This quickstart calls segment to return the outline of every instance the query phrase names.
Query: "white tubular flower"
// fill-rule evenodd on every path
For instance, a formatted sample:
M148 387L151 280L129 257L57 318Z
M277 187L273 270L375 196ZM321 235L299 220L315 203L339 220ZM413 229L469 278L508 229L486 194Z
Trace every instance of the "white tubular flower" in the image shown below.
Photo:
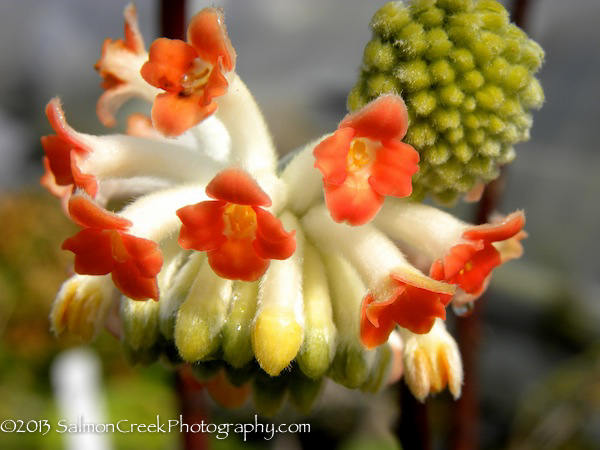
M455 399L460 397L463 375L462 363L457 345L453 338L447 331L443 321L437 319L429 334L422 335L414 334L405 330L400 333L404 342L403 355L404 379L414 396L422 402L429 394L437 393L448 387Z
M133 4L129 4L125 9L125 39L112 40L107 38L104 42L102 50L102 56L95 67L104 80L102 86L106 90L97 102L97 114L101 122L106 126L113 126L117 123L114 114L129 98L138 97L152 101L160 91L155 87L147 83L141 76L140 69L148 58L148 54L145 49L143 38L139 29L136 10Z
M520 255L524 214L519 211L488 225L472 226L429 206L397 200L411 195L413 176L419 169L419 152L402 141L409 129L407 108L399 95L385 94L344 117L335 131L313 141L290 159L278 160L268 128L249 90L235 71L236 53L226 31L222 10L208 7L192 17L186 41L159 38L145 51L133 5L125 9L125 40L105 42L98 68L107 90L98 101L97 112L103 124L113 125L118 108L133 95L153 102L151 119L136 113L127 119L127 135L94 136L71 129L57 97L49 102L45 112L55 134L43 137L45 174L41 183L62 200L64 208L81 230L63 242L63 249L73 252L75 276L64 282L50 314L55 334L70 332L90 340L103 326L119 332L127 358L133 363L151 363L161 358L197 376L218 404L239 407L251 390L261 414L275 414L287 395L303 413L311 408L326 377L348 388L373 392L403 377L419 400L448 386L455 398L460 394L462 371L458 349L443 325L448 303L468 303L484 290L493 267ZM425 261L424 272L415 267L416 261ZM410 259L401 251L410 246Z
M56 134L42 137L42 141L49 170L58 186L71 186L82 189L94 198L103 180L125 179L139 177L146 177L173 182L190 182L208 178L222 166L199 151L177 143L124 135L94 136L77 132L67 124L59 99L55 98L48 103L46 110L47 117Z

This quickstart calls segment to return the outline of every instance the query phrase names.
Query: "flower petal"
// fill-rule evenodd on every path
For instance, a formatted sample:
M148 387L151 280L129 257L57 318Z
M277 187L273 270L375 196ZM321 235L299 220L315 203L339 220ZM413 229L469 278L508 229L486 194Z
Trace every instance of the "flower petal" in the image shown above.
M375 140L384 141L392 139L402 140L408 128L408 113L403 99L399 95L389 94L381 96L369 103L358 111L346 116L340 124L339 128L349 127L355 129L357 137L366 137Z
M195 95L189 96L184 96L174 93L166 92L156 96L152 109L152 118L155 128L167 136L176 136L181 134L215 112L217 106L215 101L203 106L199 103L202 101L202 96Z
M70 198L68 208L69 214L73 221L84 228L109 229L124 230L128 229L132 224L129 220L123 218L103 208L94 202L87 196L79 194L75 194Z
M227 34L224 20L222 12L215 8L205 8L192 18L188 27L188 41L195 49L203 60L210 62L213 66L218 67L219 58L221 58L223 66L227 71L231 71L235 69L236 53Z
M256 281L265 273L269 265L270 261L259 256L254 249L251 238L235 239L230 238L217 248L207 252L209 264L216 274L224 278L233 280L250 281Z
M348 177L343 185L338 185L325 183L325 199L327 206L332 218L337 222L341 222L345 221L351 225L362 225L368 222L374 217L381 207L384 201L384 196L374 191L369 184L365 180L352 177Z
M434 324L436 318L445 319L445 308L452 298L451 287L431 280L424 276L406 274L406 277L394 272L390 274L393 284L385 300L376 302L372 294L368 293L363 302L361 316L361 340L368 349L386 342L396 324L416 334L424 334L430 331Z
M112 274L112 279L116 287L126 296L134 300L145 300L151 298L158 301L159 295L158 286L156 277L144 277L139 271L135 261L130 258L123 263L118 264Z
M141 277L152 278L156 276L160 270L163 262L162 254L156 243L150 240L144 239L123 233L122 239L125 249L131 260ZM146 297L154 297L150 295Z
M261 188L258 184L248 173L243 170L235 168L230 168L222 171L217 174L206 187L206 193L209 197L226 202L241 205L267 207L271 206L271 202L270 198Z
M322 172L324 181L330 183L338 185L344 182L348 174L347 167L347 157L353 137L357 133L351 128L343 128L338 130L333 134L322 141L314 148L313 153L315 160L314 166Z
M63 242L62 249L73 252L75 256L74 268L77 273L89 275L104 275L109 273L115 268L115 262L112 256L112 249L111 245L112 233L117 233L114 231L91 228L86 228Z
M116 126L116 121L115 114L126 101L136 96L136 92L129 83L122 83L109 88L105 87L106 91L102 93L97 102L96 112L99 119L102 124L108 127Z
M253 248L260 257L267 259L276 259L283 260L289 258L294 252L296 248L296 242L294 238L295 230L290 232L286 232L282 225L281 221L272 214L258 207L254 207L257 223L256 238L253 243Z
M414 148L407 144L397 141L390 141L383 144L376 152L376 158L371 170L371 175L368 181L372 188L377 192L383 195L388 195L401 198L408 196L412 193L412 177L419 169L419 154Z
M124 41L125 47L136 53L143 53L145 50L144 42L139 27L136 8L132 2L125 7L124 13L125 21L124 31L125 37Z
M360 325L360 335L361 341L366 348L372 349L385 343L396 325L390 315L380 314L374 313L376 309L373 309L375 299L369 292L365 297L361 306ZM367 311L371 310L372 319L367 316Z
M67 203L70 196L74 188L70 185L62 186L57 183L54 175L50 167L49 161L47 157L43 157L44 173L40 179L40 185L44 187L53 195L61 199L63 205L63 209L67 212Z
M183 249L194 249L198 251L212 250L217 248L225 242L226 237L223 233L225 226L223 218L223 213L225 206L225 202L219 201L206 201L193 205L189 205L179 209L176 213L183 224L181 228L178 242Z
M165 91L177 93L182 90L181 82L182 77L193 65L194 59L198 57L196 50L191 46L183 41L165 38L159 38L154 41L150 47L149 52L149 60L141 67L141 76L150 84Z
M211 72L204 88L204 92L202 98L202 104L205 105L209 104L212 100L212 98L224 95L227 91L229 85L226 78L222 73L222 68L221 59L219 59L216 67Z
M430 331L434 324L436 318L446 319L445 306L450 300L451 296L447 294L442 294L406 284L406 288L396 299L391 308L390 312L395 322L402 327L407 329L416 334L424 334Z
M470 228L463 233L462 237L473 241L482 240L486 242L496 242L506 240L514 236L521 231L525 224L525 214L521 211L517 211L507 216L501 223L491 223L477 226Z
M66 186L74 183L73 176L71 169L71 158L70 154L73 147L58 136L54 135L44 136L40 139L48 162L48 166L56 181L59 186Z

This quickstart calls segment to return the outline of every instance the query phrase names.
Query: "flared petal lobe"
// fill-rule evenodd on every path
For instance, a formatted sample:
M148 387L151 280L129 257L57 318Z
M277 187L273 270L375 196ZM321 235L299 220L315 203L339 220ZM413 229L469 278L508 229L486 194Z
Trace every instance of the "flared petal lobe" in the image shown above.
M233 71L235 67L236 57L236 53L228 36L223 15L220 10L213 8L206 8L195 15L191 20L188 29L188 41L196 50L201 58L216 66L220 59L225 71Z
M149 60L142 66L141 73L143 78L152 85L168 92L177 93L184 89L181 83L183 75L192 68L194 60L198 55L195 49L184 41L165 38L158 38L152 44L149 51Z
M350 128L354 129L358 137L364 137L379 141L400 140L405 136L408 128L408 113L403 99L398 95L382 95L359 110L354 113L347 115L340 124L338 128Z
M62 248L75 253L75 271L80 274L93 275L103 275L111 273L116 287L126 296L135 300L144 300L150 298L158 300L158 287L156 277L162 266L162 255L157 243L125 233L132 223L98 206L88 197L76 193L69 201L69 212L74 221L84 229L65 241Z

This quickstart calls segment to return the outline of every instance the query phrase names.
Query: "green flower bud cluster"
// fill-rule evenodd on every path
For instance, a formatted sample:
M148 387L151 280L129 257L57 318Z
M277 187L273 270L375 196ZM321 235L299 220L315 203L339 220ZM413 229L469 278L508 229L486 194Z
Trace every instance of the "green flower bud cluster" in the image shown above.
M381 94L394 92L403 96L409 113L410 125L405 140L419 151L421 158L419 173L413 178L414 198L418 200L429 194L441 203L451 203L462 193L468 192L480 181L489 182L498 176L500 166L511 162L515 156L513 144L528 139L532 121L531 110L540 108L544 100L541 84L534 76L543 62L544 53L540 46L509 21L509 15L502 5L494 0L417 0L409 5L399 1L386 4L374 16L371 23L373 38L365 48L360 78L349 94L347 107L353 112Z

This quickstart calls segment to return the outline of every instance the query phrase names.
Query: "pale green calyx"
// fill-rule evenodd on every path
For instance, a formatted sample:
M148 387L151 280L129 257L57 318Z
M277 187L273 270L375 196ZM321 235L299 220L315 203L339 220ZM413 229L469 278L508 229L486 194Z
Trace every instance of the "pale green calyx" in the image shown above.
M528 139L532 121L531 110L540 108L545 98L540 83L534 76L543 62L545 52L509 19L508 12L496 0L417 0L412 3L390 2L378 10L371 22L373 37L365 48L360 77L348 96L349 111L357 110L381 94L392 92L402 95L407 105L410 124L405 140L420 152L420 170L413 178L414 199L420 199L429 194L442 203L452 202L460 194L468 192L480 181L489 182L499 175L499 167L512 161L515 157L514 144Z

